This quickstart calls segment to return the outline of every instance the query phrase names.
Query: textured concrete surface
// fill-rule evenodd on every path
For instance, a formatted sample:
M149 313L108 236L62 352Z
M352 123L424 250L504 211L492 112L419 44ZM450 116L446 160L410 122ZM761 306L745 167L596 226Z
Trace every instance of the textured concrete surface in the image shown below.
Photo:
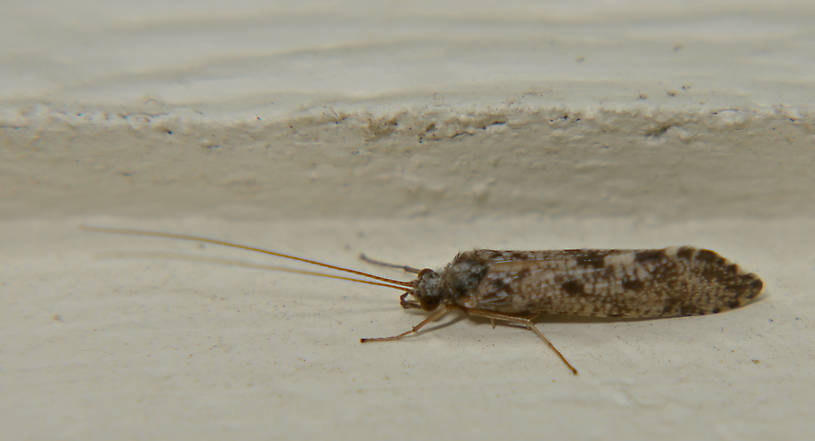
M230 5L202 1L163 3L10 3L0 18L0 366L0 423L14 439L200 439L418 439L455 438L650 439L767 439L807 436L813 405L815 246L815 121L811 102L815 102L815 9L810 2L506 2L497 10L488 2L242 2ZM582 373L576 378L528 331L471 320L446 320L430 332L400 343L361 345L357 338L391 335L417 323L423 315L400 310L397 292L342 282L235 267L215 258L281 263L198 244L79 232L80 223L157 229L221 237L375 271L355 259L359 252L412 265L438 267L467 248L657 247L686 244L711 248L764 278L767 289L760 302L714 316L627 322L543 320L538 325Z
M446 111L412 110L372 121L368 115L292 119L280 122L205 123L172 118L161 124L152 119L136 130L123 117L106 115L101 122L61 122L55 130L26 127L4 130L7 148L0 152L0 179L8 208L3 217L76 215L91 212L142 217L184 215L189 212L236 219L319 217L443 216L451 219L508 213L565 216L625 216L650 217L668 221L722 217L815 216L811 185L815 178L815 124L775 112L633 108L627 110L515 109L506 106L494 109Z

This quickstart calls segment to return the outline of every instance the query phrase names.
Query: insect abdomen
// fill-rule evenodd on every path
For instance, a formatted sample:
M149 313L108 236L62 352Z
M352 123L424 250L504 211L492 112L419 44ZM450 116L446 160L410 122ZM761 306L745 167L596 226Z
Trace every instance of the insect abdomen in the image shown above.
M472 258L489 261L488 269L475 290L458 299L458 303L469 308L484 309L507 313L538 313L572 316L646 318L714 313L737 307L761 293L763 283L755 274L743 272L740 268L712 251L690 247L652 250L567 250L519 252L480 250L472 252Z

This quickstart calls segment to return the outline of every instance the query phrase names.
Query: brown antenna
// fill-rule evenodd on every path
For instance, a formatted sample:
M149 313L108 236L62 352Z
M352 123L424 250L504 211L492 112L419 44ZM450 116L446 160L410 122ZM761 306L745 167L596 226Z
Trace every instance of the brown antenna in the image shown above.
M379 283L312 272L295 270L290 272L333 278L389 287L402 290L413 288L413 283L386 278L364 272L287 254L246 245L198 236L175 233L119 228L114 228L80 225L79 228L83 230L97 232L173 239L200 242L250 251L298 261L335 270L346 272L388 283Z

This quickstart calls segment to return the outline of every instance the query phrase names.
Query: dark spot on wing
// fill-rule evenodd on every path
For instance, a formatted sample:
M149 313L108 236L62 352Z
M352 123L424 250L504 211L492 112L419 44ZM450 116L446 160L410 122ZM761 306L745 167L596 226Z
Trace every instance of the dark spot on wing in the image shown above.
M635 262L646 262L658 260L662 259L666 257L664 250L647 250L636 253L635 258Z
M469 252L474 256L484 263L497 262L523 261L536 258L536 253L532 251L493 250L484 249L480 249Z
M622 285L623 289L631 291L641 291L644 287L644 283L639 280L630 279L626 279L628 280L623 280Z
M745 281L742 277L737 277L738 271L737 265L728 265L727 261L716 253L712 251L703 249L696 252L695 260L699 265L699 274L705 280L734 287L735 285L743 285ZM744 287L738 286L735 292L740 292Z
M510 254L510 259L514 261L518 261L527 260L533 258L533 253L526 251L515 251Z
M497 277L499 278L492 279L491 281L494 291L505 291L508 287L508 285L504 282L503 278Z
M752 298L759 294L761 291L763 287L763 282L758 277L753 274L748 274L753 277L754 277L754 279L750 284L752 291L747 296L747 298Z
M711 263L715 261L719 256L715 252L705 249L701 249L696 254L696 260L702 262Z
M694 252L694 248L684 246L679 248L677 252L677 257L680 258L688 260L692 257Z
M697 305L689 304L683 304L679 309L679 314L685 316L689 315L704 314L704 311L700 311L700 310Z
M750 273L750 274L741 275L739 278L729 284L728 288L736 294L737 298L744 297L748 299L751 299L758 295L763 287L763 282L754 274Z
M561 284L561 288L569 295L573 296L584 295L584 288L583 284L579 282L574 280L570 280Z
M577 255L576 260L578 266L590 267L598 269L605 267L605 256L609 254L596 251L589 251Z
M669 297L665 299L662 314L665 315L675 315L678 311L681 315L681 308L679 308L680 304L682 303L682 299L679 297Z

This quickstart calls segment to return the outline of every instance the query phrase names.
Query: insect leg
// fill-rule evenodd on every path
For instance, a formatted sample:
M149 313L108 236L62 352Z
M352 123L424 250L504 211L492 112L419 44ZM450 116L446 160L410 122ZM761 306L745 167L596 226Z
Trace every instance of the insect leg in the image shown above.
M571 370L574 375L578 375L578 372L565 358L561 353L543 334L534 324L533 320L529 318L519 317L485 310L471 309L464 309L468 314L487 318L492 321L497 320L518 324L523 326L535 333L539 337L554 351L567 367Z
M361 253L359 257L364 262L376 265L381 266L392 268L400 269L406 272L418 274L421 270L407 265L403 265L393 264L372 259Z
M448 306L440 306L427 317L411 329L395 336L374 338L360 338L361 343L371 342L392 341L398 340L407 335L418 332L423 327L429 323L439 319L448 313L452 308Z

